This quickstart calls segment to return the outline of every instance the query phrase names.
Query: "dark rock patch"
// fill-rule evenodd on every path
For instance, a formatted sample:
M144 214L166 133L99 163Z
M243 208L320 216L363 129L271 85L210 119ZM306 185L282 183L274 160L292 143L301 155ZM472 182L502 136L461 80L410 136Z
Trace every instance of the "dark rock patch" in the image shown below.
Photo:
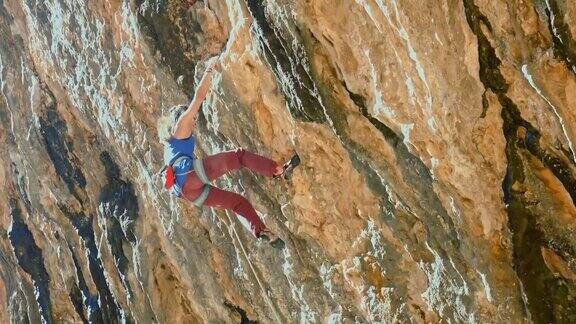
M58 176L67 186L70 191L79 201L83 200L80 193L86 186L86 179L73 153L73 145L71 140L67 134L67 127L66 123L59 114L56 108L56 102L51 92L44 87L43 91L45 99L46 107L44 115L39 117L40 131L49 157L55 169Z
M53 323L49 285L50 279L45 267L42 251L36 243L34 237L22 217L21 211L16 200L12 199L9 203L12 222L11 228L8 234L9 238L19 265L23 270L31 276L36 293L36 298L42 318L48 323Z
M87 216L81 213L75 213L71 212L64 206L59 206L76 230L78 234L82 239L86 250L90 272L93 281L99 293L98 298L101 309L102 319L105 323L118 323L122 320L120 308L113 296L107 281L102 263L96 243L95 235L92 226L93 220L93 216Z
M101 209L102 215L106 220L107 224L107 237L116 265L121 277L123 284L127 290L130 290L129 282L126 277L128 269L128 260L124 251L123 245L125 242L131 244L136 244L136 237L134 231L134 223L137 219L139 214L139 209L137 197L132 183L122 179L120 169L108 152L104 152L100 155L100 159L105 169L107 183L101 190L99 198L99 204Z

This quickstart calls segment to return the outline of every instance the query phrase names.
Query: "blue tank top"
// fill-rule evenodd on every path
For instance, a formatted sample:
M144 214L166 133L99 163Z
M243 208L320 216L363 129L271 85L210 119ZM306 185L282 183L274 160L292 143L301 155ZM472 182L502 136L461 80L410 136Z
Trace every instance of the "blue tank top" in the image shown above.
M172 165L175 175L176 180L172 190L178 197L180 194L188 174L193 167L195 140L194 136L191 136L186 139L177 139L172 137L165 143L164 156L164 161L166 165L172 164L175 161L182 156L191 157L186 159L181 159L176 163Z

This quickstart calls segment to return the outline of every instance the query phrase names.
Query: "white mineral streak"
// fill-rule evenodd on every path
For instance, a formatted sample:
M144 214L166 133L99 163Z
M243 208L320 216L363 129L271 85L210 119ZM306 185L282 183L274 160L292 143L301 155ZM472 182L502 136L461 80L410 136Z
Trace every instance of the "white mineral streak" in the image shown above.
M369 314L368 320L371 322L379 322L394 323L399 321L398 316L404 307L403 303L396 312L391 303L394 293L394 289L385 287L380 289L380 291L376 291L375 286L369 286L364 292L365 297L362 298L362 307L367 310Z
M342 323L342 310L340 307L340 311L337 313L330 314L327 321L328 324L338 324Z
M6 85L4 73L4 67L2 57L0 54L0 93L1 93L7 108L9 108L10 104L7 96L5 92L5 87ZM13 114L11 109L7 109L10 113L10 125L11 131L14 135L14 123Z
M548 9L548 13L550 17L550 23L554 36L559 40L561 44L565 44L563 39L559 33L557 28L556 27L556 16L555 16L550 4L550 0L545 0L547 9ZM572 69L576 74L576 66L572 64Z
M419 262L420 269L425 272L428 279L428 287L421 296L426 301L430 308L436 310L440 316L444 316L446 308L449 307L453 310L451 316L467 322L474 321L475 314L469 311L465 305L462 297L469 294L469 288L463 279L462 287L454 282L453 278L449 276L443 260L438 253L438 252L431 248L427 242L425 244L427 249L434 256L434 261L429 264L423 262ZM441 301L448 297L454 302L450 305L446 305ZM461 279L462 277L460 273L450 259L451 265Z
M435 37L435 38L440 44L440 45L444 46L444 44L440 39L436 31L434 35Z
M484 289L484 293L486 297L489 302L492 302L493 299L492 298L491 290L488 282L486 278L486 275L477 270L476 270L479 275L480 275Z
M396 29L399 35L406 43L407 48L410 59L414 62L420 80L424 83L427 93L426 92L427 109L426 113L431 115L432 111L432 95L426 78L426 74L422 64L419 59L417 54L412 45L410 39L406 30L400 19L401 18L397 2L396 0L391 0L394 10L397 24ZM378 7L382 10L391 26L395 25L392 22L388 13L387 7L383 4L382 0L376 0Z
M377 69L372 62L370 55L370 49L363 50L364 51L370 71L372 91L375 99L373 109L376 116L383 113L386 118L392 120L396 117L394 112L391 107L384 102L382 93L379 88ZM380 33L384 33L383 29L373 10L372 5L364 0L356 0L356 3L362 6ZM416 95L413 81L406 71L404 72L405 78L405 84L409 97L409 101L413 106L418 99ZM391 48L394 52L401 69L404 70L404 65L396 50L393 46ZM387 15L388 22L390 18Z
M381 0L375 0L377 5L389 24L405 42L409 57L415 65L418 76L426 88L427 114L431 114L432 104L432 95L426 78L426 74L422 64L419 59L417 54L412 45L408 34L404 26L401 21L400 10L399 12L397 1L393 0L390 1L394 10L395 22L394 22L386 4Z
M453 214L458 222L461 222L462 220L461 212L460 211L456 204L455 200L451 195L450 198L450 207Z
M362 256L354 256L349 267L343 266L344 277L360 297L360 304L361 308L367 315L368 322L394 322L398 321L398 316L403 312L405 305L402 303L397 306L393 305L394 288L390 287L381 287L380 289L367 283L357 282L349 275L352 273L357 273L362 271ZM360 234L351 246L362 245L363 241L368 240L370 243L370 247L365 255L372 256L377 262L380 267L386 255L386 246L382 239L381 234L374 221L368 220L366 227ZM381 275L385 277L386 271L382 270Z
M28 90L28 95L30 103L30 110L31 120L28 129L27 133L26 140L29 141L32 133L33 128L39 128L39 118L35 111L34 107L37 103L36 104L37 97L39 93L39 85L37 77L33 73L24 62L24 59L21 59L21 68L22 74L21 78L23 83L29 83Z
M530 322L532 322L532 316L530 311L529 310L529 304L528 300L524 287L523 283L520 281L519 283L520 287L522 300L523 302L524 310L527 315L529 323Z
M394 112L384 101L382 93L379 89L380 89L379 84L379 77L376 68L372 62L370 56L370 52L367 50L364 52L367 59L370 70L371 80L371 85L373 93L375 100L373 109L376 114L376 116L383 113L389 120L395 118Z
M336 296L334 294L333 290L332 277L334 276L334 272L338 269L336 269L336 265L328 265L325 261L321 266L319 270L320 276L323 283L323 286L329 295L334 299L336 299Z
M406 146L407 145L410 143L410 133L414 127L414 124L412 123L408 124L402 124L400 125L403 138L403 142Z
M436 122L435 118L434 117L430 117L427 121L427 123L430 129L435 132L437 131Z
M404 42L406 47L408 56L414 65L416 72L426 91L426 106L424 112L428 119L428 127L434 134L437 130L434 124L429 120L433 118L432 103L433 105L432 93L426 77L426 72L413 46L410 38L401 20L401 14L396 0L391 0L388 5L382 0L375 0L376 5L380 13L385 17L388 24ZM356 3L362 6L380 33L384 33L384 29L376 15L372 7L372 1L360 0L356 0ZM417 102L420 103L416 95L414 83L409 74L405 70L405 84L408 95L408 100L412 106ZM376 98L375 107L375 111L382 110L387 118L392 119L395 115L388 106L384 106L383 109L377 109L382 105L381 100L381 94L374 90L374 97ZM401 69L404 69L403 61L399 58L395 48L392 45L392 49L398 59ZM373 65L368 58L373 80L375 81ZM392 16L389 10L389 4L393 9L394 15ZM375 85L373 89L378 89Z
M435 174L434 172L439 163L439 160L437 158L433 157L432 156L430 160L431 166L430 171L433 178L434 179L436 180L437 179Z
M382 239L380 232L378 228L375 224L373 220L368 220L366 229L361 233L367 236L370 240L371 246L371 251L368 253L381 260L384 259L386 254L384 242L383 244ZM382 274L387 274L384 270Z
M531 86L538 94L549 106L553 111L556 116L557 117L563 131L565 137L568 143L569 148L572 156L576 158L576 151L575 151L564 121L562 117L558 111L557 107L551 103L549 99L543 94L541 90L534 81L532 76L529 71L527 64L524 64L521 69L524 76Z
M138 47L139 41L139 32L138 27L137 20L135 15L130 7L130 2L127 0L123 0L121 11L122 23L120 24L124 33L128 35L128 39L126 43L123 39L123 33L120 33L121 37L121 44L119 69L116 75L120 74L120 70L124 61L127 60L129 65L133 66L134 56L135 56L133 48Z
M452 267L457 273L460 279L462 280L463 290L464 295L469 295L469 289L466 280L462 275L454 263L451 257L449 257L449 260Z
M299 284L295 282L298 278L297 274L293 270L293 263L291 254L290 249L284 249L283 254L284 262L282 268L283 272L289 284L292 298L297 302L300 308L299 319L300 323L311 323L316 322L317 314L309 305L304 296L304 290L305 288L303 284Z

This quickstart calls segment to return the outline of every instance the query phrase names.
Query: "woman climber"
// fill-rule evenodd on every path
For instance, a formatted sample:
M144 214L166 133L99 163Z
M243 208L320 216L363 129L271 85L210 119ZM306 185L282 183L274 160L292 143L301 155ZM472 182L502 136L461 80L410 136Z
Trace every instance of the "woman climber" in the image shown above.
M172 107L168 116L159 125L160 136L164 141L165 148L164 153L165 166L162 172L165 180L165 187L177 196L193 203L197 206L207 206L229 210L243 217L249 222L252 232L257 238L261 238L271 243L274 247L281 248L284 244L278 236L267 228L247 199L238 194L220 189L211 185L210 182L230 171L238 170L243 167L267 177L288 179L292 171L300 162L298 155L294 155L284 166L279 166L275 161L251 152L241 149L219 153L202 159L196 158L194 154L195 138L192 133L194 128L197 114L210 88L213 73L220 69L220 63L218 58L213 58L208 62L208 66L198 86L192 102L187 108L183 105Z

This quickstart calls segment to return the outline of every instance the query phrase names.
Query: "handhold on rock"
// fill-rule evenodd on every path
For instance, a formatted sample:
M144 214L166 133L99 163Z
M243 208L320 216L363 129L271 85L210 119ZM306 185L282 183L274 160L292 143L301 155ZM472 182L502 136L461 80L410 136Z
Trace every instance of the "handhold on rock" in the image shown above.
M293 170L299 165L301 161L298 154L294 154L289 161L286 162L283 167L283 171L280 175L274 176L276 177L283 176L285 180L289 180L291 178Z

